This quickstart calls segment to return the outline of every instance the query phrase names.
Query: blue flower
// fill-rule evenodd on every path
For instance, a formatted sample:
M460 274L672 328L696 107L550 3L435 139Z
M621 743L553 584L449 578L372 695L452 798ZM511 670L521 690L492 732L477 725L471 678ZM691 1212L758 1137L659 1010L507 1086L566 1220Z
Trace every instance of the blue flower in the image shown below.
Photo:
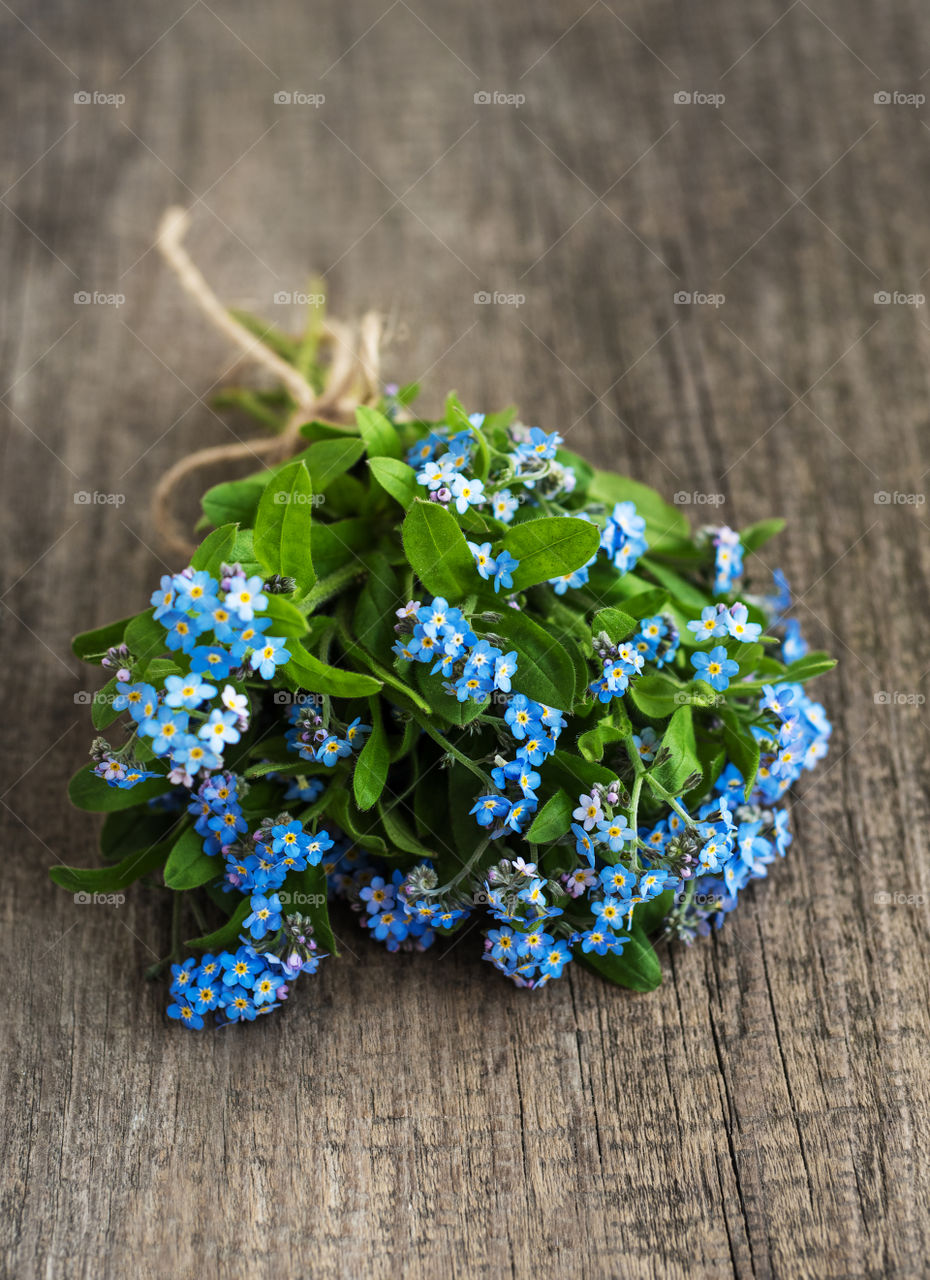
M220 962L223 973L222 983L227 987L252 988L257 975L263 971L264 963L251 947L242 946L235 953L225 952L220 955Z
M547 434L537 427L530 428L528 439L517 444L515 455L521 459L528 459L549 460L555 458L557 448L562 442L562 437L556 432Z
M781 657L784 662L790 664L805 656L808 651L808 646L802 635L800 624L797 619L788 619L785 624L785 633L781 651Z
M194 674L207 674L216 679L223 679L228 676L233 665L230 652L219 646L198 646L192 650L191 659L191 669Z
M539 960L539 966L543 976L555 978L560 977L563 969L572 959L569 949L565 942L560 939L551 945Z
M507 654L498 656L495 660L493 682L495 688L503 692L511 692L511 681L518 668L516 651L511 651Z
M154 687L147 683L130 684L125 682L118 682L116 687L118 692L113 702L113 709L120 711L128 709L131 716L136 723L143 721L154 715L157 705L157 696Z
M451 489L455 502L456 510L463 515L471 506L482 505L485 499L483 482L477 479L471 479L459 474L452 480Z
M576 839L576 852L581 856L586 858L590 867L594 867L594 845L591 837L581 824L577 823L571 823L571 830Z
M231 579L223 603L244 622L252 621L256 612L266 610L268 602L267 597L263 592L263 579L257 575L247 579L244 575L237 575Z
M503 796L484 795L479 797L470 811L470 814L475 815L478 825L482 827L489 827L497 820L510 812L510 802Z
M519 566L519 561L504 549L497 557L494 575L494 589L497 593L502 586L509 591L513 586L512 574Z
M579 588L587 584L589 577L587 566L583 566L568 574L548 580L549 585L553 586L555 593L560 596L565 594L569 588Z
M621 899L612 897L607 897L602 900L591 902L591 909L601 926L606 929L613 930L621 929L623 923L623 917L629 909L629 903Z
M166 693L165 702L167 706L174 708L183 707L189 709L195 709L203 702L213 697L217 692L216 688L204 682L194 673L186 677L175 675L168 675L164 682Z
M238 718L234 712L215 709L210 714L209 719L198 729L198 736L209 742L212 750L217 754L221 755L225 743L234 744L240 740L241 735L236 726Z
M250 660L251 669L258 671L262 678L269 680L273 678L277 667L283 665L290 660L291 655L286 646L286 641L283 637L264 636L260 646L253 651Z
M721 692L727 689L731 678L740 672L738 664L727 657L726 650L721 644L713 648L709 653L697 652L691 656L691 662L696 670L695 679L704 679L716 691Z
M496 562L491 553L491 543L487 542L479 545L473 542L467 542L472 554L479 574L485 581L496 572Z
M292 854L306 850L310 842L310 835L304 834L300 821L294 820L286 824L280 824L273 826L271 831L273 852L277 854L285 853Z
M528 734L538 735L543 728L539 719L539 706L520 692L511 698L504 717L514 738L519 741L523 740Z
M702 611L700 619L688 621L687 627L700 640L726 636L728 632L728 620L729 616L726 609L722 607L718 610L717 606L707 606Z
M282 920L282 906L276 894L266 897L260 894L251 895L250 902L251 912L243 922L243 927L249 930L251 936L257 940L261 940L270 932L274 933L280 928Z
M555 750L555 741L544 734L526 736L517 751L517 757L534 766L540 766L549 754Z
M508 488L499 491L492 500L492 508L494 517L503 523L510 523L519 507L519 501Z
M333 735L328 735L317 749L316 760L330 767L334 766L340 759L352 754L351 744Z
M618 895L623 898L629 897L636 883L636 875L621 865L617 864L603 868L600 873L600 881L605 892L609 895Z
M731 637L742 642L752 642L758 639L762 631L761 624L748 622L748 609L743 603L737 603L732 606L726 616L727 629Z
M153 739L152 750L159 756L167 754L175 742L186 732L189 718L185 711L176 711L166 706L160 706L154 715L141 723L139 733Z
M637 840L636 832L629 827L626 818L621 814L611 819L601 818L597 823L599 834L598 840L602 843L606 843L611 852L617 853L622 851L626 843Z
M507 926L502 926L498 929L488 930L486 937L492 943L491 954L495 959L502 960L519 954L517 944L517 940L512 929Z
M622 938L608 930L596 926L578 936L583 952L589 953L593 950L598 955L602 956L610 952L622 951L626 938Z
M176 609L175 600L176 595L173 575L162 575L160 582L160 588L153 593L150 599L150 603L155 606L154 619L159 621L166 614Z
M184 1025L196 1029L202 1029L204 1025L204 1020L194 1009L186 999L178 997L175 1002L168 1006L167 1011L168 1016L179 1021Z

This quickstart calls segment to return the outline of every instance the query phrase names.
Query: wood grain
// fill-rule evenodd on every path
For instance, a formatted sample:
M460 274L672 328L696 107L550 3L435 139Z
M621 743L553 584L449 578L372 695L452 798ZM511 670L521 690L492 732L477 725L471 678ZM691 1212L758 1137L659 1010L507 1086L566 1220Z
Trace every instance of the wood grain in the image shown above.
M929 666L927 505L875 501L875 493L927 494L930 338L926 306L874 303L877 291L922 292L929 267L930 116L925 105L875 103L875 92L926 92L930 20L919 0L726 0L718 6L593 0L516 5L324 0L317 6L176 0L31 6L0 6L6 129L0 144L3 414L4 855L3 1273L12 1277L490 1276L912 1277L928 1273L928 737L923 695ZM537 996L512 990L478 960L474 934L444 954L390 959L342 921L343 954L267 1025L189 1037L162 1017L162 991L140 981L168 934L164 908L136 893L121 907L80 906L45 883L50 863L93 861L96 823L67 809L62 789L87 748L90 717L73 696L93 681L68 654L69 634L142 606L160 569L146 507L154 479L189 447L232 438L206 401L230 376L231 353L201 325L150 248L159 211L177 200L194 206L193 252L223 297L287 324L298 312L273 300L323 271L337 315L380 305L397 319L387 375L425 380L430 408L454 385L473 408L519 400L527 417L563 431L572 447L664 490L724 496L712 513L736 525L781 512L790 526L766 561L789 572L810 637L843 659L820 689L837 725L831 757L797 799L794 849L715 939L663 955L668 981L648 998L615 991L580 969ZM679 290L726 296L723 305L675 305ZM325 93L320 107L274 102L278 92ZM525 295L523 306L474 303L478 291ZM121 106L74 103L75 92L124 94ZM80 291L125 295L124 305L74 304ZM474 102L476 92L524 95L521 106ZM124 495L125 503L75 503L77 492ZM680 93L726 95L724 104L675 103Z

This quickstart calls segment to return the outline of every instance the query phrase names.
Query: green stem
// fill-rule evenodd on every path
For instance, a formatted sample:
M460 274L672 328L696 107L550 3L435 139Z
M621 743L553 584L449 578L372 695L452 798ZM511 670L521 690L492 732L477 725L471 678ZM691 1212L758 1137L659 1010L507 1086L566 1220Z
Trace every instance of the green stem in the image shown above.
M423 730L437 742L447 754L472 772L489 789L493 787L493 783L488 775L459 750L445 737L429 723L429 721L416 710L411 710L410 714Z
M429 891L429 896L440 896L457 886L473 869L490 844L490 839L486 838L479 845L458 873L447 883Z

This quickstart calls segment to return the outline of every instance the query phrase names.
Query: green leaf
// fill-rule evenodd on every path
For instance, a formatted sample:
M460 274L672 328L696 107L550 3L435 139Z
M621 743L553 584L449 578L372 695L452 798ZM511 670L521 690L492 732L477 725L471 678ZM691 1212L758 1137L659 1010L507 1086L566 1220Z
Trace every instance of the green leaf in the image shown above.
M381 688L381 682L370 676L334 667L324 663L309 653L297 642L290 642L288 646L291 656L286 665L280 669L286 680L296 688L337 697L360 697L375 693Z
M791 682L805 682L836 667L836 660L830 657L825 652L815 651L804 656L789 665L780 680Z
M365 811L372 808L381 795L386 781L390 762L390 752L382 720L379 698L369 698L369 707L372 725L372 730L357 759L353 776L353 791L356 803L360 810Z
M376 457L371 459L369 464L371 473L380 486L406 510L410 507L420 491L414 470L404 462L390 457Z
M295 912L308 919L312 925L314 937L321 952L335 956L339 955L335 937L330 923L327 902L327 881L324 868L319 865L306 867L303 871L293 871L288 874L279 893L279 898L288 913Z
M630 615L616 608L609 607L599 611L595 616L592 625L592 630L595 635L601 631L605 631L613 644L618 644L627 639L637 627L637 620Z
M577 740L578 749L586 760L598 762L602 759L607 746L623 740L633 731L629 718L620 706L615 706L609 718L605 718L598 724L580 735Z
M218 878L223 872L222 860L215 856L211 857L204 852L202 837L190 826L185 829L172 847L165 868L164 877L166 886L177 891L192 889Z
M396 850L413 855L419 858L436 858L436 849L423 844L415 835L401 815L400 806L395 804L387 805L382 801L378 801L377 811L391 846Z
M588 498L602 502L611 509L618 502L631 501L635 504L637 511L646 521L646 535L650 548L661 549L663 544L688 537L689 529L687 518L680 509L669 504L653 489L629 478L600 470L595 470L594 478L589 487Z
M217 526L223 526L229 523L252 526L262 494L269 480L268 472L256 477L249 477L234 481L222 482L209 488L201 499L202 510L209 522Z
M671 595L688 610L696 610L698 615L703 608L713 603L713 598L707 593L700 590L671 569L649 557L643 557L640 563L643 568L647 568L662 586L666 587Z
M650 992L662 983L661 965L643 929L634 917L633 927L625 944L622 954L608 954L601 957L592 952L585 955L578 946L573 954L585 966L618 985L640 992Z
M77 634L71 641L72 652L81 660L99 664L109 648L121 644L127 626L134 618L130 617L103 625L105 626Z
M466 540L455 519L448 510L434 503L417 499L402 524L403 547L409 563L424 586L435 596L443 596L452 604L475 589L478 578L473 557Z
M202 570L218 577L221 565L230 561L237 533L237 523L230 523L217 528L207 536L195 551L191 559L191 565L196 570Z
M267 604L262 616L272 619L271 634L287 638L306 636L308 629L308 623L302 612L284 595L268 593Z
M544 844L553 842L568 832L571 826L574 803L562 788L558 788L535 817L526 835L526 839L531 843Z
M546 516L509 527L502 540L502 547L519 561L519 568L513 571L514 590L522 590L550 579L567 575L587 563L597 552L600 541L600 530L591 522L568 516Z
M155 845L167 839L179 821L176 814L143 806L109 813L104 820L100 835L100 849L103 857L109 861L118 860L120 856L126 857L131 853L146 852ZM170 842L166 844L165 853L170 849Z
M313 565L318 578L325 579L346 565L351 565L360 573L363 567L358 553L371 546L372 536L371 522L361 517L353 517L328 524L316 522L313 529Z
M655 764L647 775L647 780L654 780L666 791L677 797L688 778L695 774L701 775L703 771L696 749L692 707L688 705L680 705L672 715L662 739ZM660 759L667 752L669 757Z
M738 718L730 707L718 708L718 713L723 722L723 738L728 758L739 771L744 780L744 800L748 798L754 786L760 762L760 745L747 728L742 727Z
M167 793L173 788L164 777L145 780L128 789L113 787L93 773L93 765L87 765L78 771L70 781L68 792L71 803L78 809L93 812L111 812L130 808Z
M297 582L299 594L303 595L312 587L316 579L311 558L312 488L308 471L303 462L294 462L283 468L263 492L256 515L254 538L255 555L267 573L293 577Z
M166 631L160 621L154 620L154 607L132 618L125 629L123 641L137 658L144 660L164 654L166 648Z
M359 593L353 618L353 640L373 653L391 660L390 649L396 637L394 632L395 612L400 601L400 589L396 574L384 555L375 551L365 556L365 565L368 570L368 577Z
M489 699L485 698L480 704L469 699L461 703L454 697L449 695L444 688L445 680L440 673L433 674L426 665L417 663L413 669L415 682L422 695L431 706L433 716L446 724L462 727L469 723L487 709Z
M54 883L75 894L110 894L123 889L144 875L154 871L163 865L170 846L170 842L162 842L130 853L117 864L99 868L73 868L65 865L53 866L48 873Z
M648 935L657 929L673 906L675 898L675 890L670 888L664 891L656 897L640 903L634 908L633 921Z
M213 932L203 936L187 940L185 945L196 951L207 952L215 952L235 948L242 930L244 921L251 912L250 898L245 898L236 905L235 910L226 923Z
M570 637L552 634L525 614L514 610L507 610L500 618L488 626L488 630L506 641L505 648L513 648L517 655L518 668L513 686L528 697L549 706L570 712L575 702L575 669L566 648L575 643Z
M740 540L747 551L752 552L756 550L784 529L786 522L783 518L772 518L755 523L740 532Z
M315 443L301 456L307 467L314 494L323 493L335 479L349 470L365 454L365 442L356 438L327 440Z
M641 677L631 682L627 695L643 714L653 719L663 719L668 716L690 695L679 683L668 676L657 673Z
M399 434L395 425L381 413L371 408L362 406L356 410L356 420L361 436L364 441L369 458L386 457L397 459L402 458L402 448Z

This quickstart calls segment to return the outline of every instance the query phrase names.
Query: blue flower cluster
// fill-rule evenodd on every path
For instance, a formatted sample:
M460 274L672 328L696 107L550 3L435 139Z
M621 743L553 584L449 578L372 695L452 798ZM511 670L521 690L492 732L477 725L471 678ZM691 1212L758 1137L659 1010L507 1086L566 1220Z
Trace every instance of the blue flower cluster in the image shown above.
M111 785L126 788L156 774L135 766L131 742L143 740L152 756L170 761L169 781L191 788L197 776L205 777L224 768L224 750L239 741L249 722L249 700L236 684L243 672L251 670L268 681L290 657L284 638L264 634L272 620L257 615L269 605L261 577L247 577L238 565L225 567L221 580L189 567L179 574L162 576L160 587L153 595L154 618L165 630L165 647L180 659L183 654L189 669L185 674L182 665L156 683L133 679L134 658L125 644L108 653L108 665L116 665L114 710L128 712L133 724L133 739L119 752L105 746L97 752L95 772Z
M743 549L738 533L727 526L715 526L708 531L714 551L714 577L713 590L715 594L725 594L743 574Z
M349 724L342 726L331 718L327 723L321 713L322 702L314 695L305 695L290 707L288 717L291 726L285 734L289 749L295 751L302 759L330 767L335 766L339 760L350 756L361 749L371 728L358 717ZM337 728L340 732L332 732L333 728Z
M641 620L637 631L631 640L614 645L605 634L595 638L595 653L603 663L603 672L589 687L601 703L605 703L622 696L629 689L630 681L643 673L646 661L652 663L659 670L670 662L680 646L680 636L672 619L666 615L655 615Z
M412 600L396 612L400 622L395 629L401 634L392 650L400 661L432 664L431 673L441 672L446 679L446 692L461 702L470 700L481 704L494 689L506 692L511 689L511 680L517 669L516 651L505 653L485 639L478 639L461 610L450 606L443 597L437 597L427 604Z
M516 691L508 699L503 719L514 745L514 757L510 761L500 758L490 774L498 793L479 795L470 811L481 828L491 828L489 839L496 839L508 833L521 833L538 806L537 788L540 784L540 775L535 771L555 749L560 735L567 722L559 710L535 701Z
M198 962L193 957L172 966L171 1001L167 1010L168 1016L193 1029L204 1028L204 1014L213 1013L217 1025L253 1020L278 1008L289 993L289 985L302 973L315 973L323 956L319 954L311 932L299 918L295 917L287 939L288 950L283 957L270 952L261 952L247 942L235 950L204 954Z
M427 489L430 499L447 507L451 505L463 516L472 507L490 507L493 517L505 524L510 524L522 501L538 504L539 497L550 499L573 492L576 481L574 469L558 460L557 451L562 442L561 435L515 424L509 428L509 450L496 454L489 479L485 481L475 476L473 463L485 414L470 414L468 420L471 428L450 435L448 427L440 426L431 431L408 451L407 463L416 469L416 482Z

